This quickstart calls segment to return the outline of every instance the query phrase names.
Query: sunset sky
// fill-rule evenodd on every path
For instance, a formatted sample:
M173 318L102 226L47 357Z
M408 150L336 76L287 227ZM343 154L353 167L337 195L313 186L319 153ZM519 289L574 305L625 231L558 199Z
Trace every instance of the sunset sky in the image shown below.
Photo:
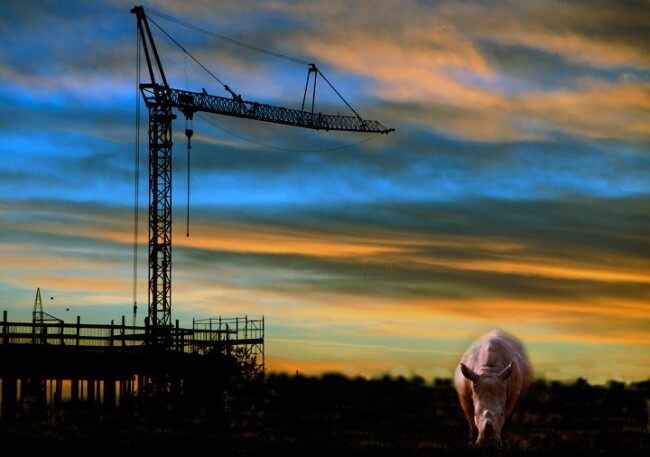
M582 377L593 383L650 379L650 1L373 1L158 1L143 3L151 18L192 55L185 54L156 25L152 28L171 87L230 97L219 80L247 100L300 109L310 62L314 63L360 116L396 129L388 135L317 131L200 113L194 118L190 173L190 236L186 238L187 154L183 115L174 122L172 317L188 328L194 318L246 316L265 319L265 358L267 371L318 375L329 371L351 376L450 377L464 350L481 334L498 326L524 341L537 377L563 381ZM37 287L42 290L44 311L65 320L101 324L132 317L135 263L138 326L147 314L147 229L148 180L147 111L137 90L136 3L121 1L8 1L3 2L0 20L0 307L13 320L30 321ZM321 78L317 85L316 110L331 114L353 114ZM139 163L136 167L136 106L140 106ZM136 194L138 203L138 249L133 249Z

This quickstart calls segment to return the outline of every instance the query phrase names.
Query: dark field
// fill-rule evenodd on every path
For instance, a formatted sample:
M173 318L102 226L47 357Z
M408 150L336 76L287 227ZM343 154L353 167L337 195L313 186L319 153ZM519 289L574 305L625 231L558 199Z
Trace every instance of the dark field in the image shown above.
M607 386L592 386L581 380L572 384L535 382L504 434L504 449L489 451L471 448L467 445L468 428L450 380L440 380L427 384L421 379L388 378L371 381L331 375L315 378L270 374L264 382L234 385L224 394L204 399L199 404L153 411L106 411L97 405L92 409L66 405L24 413L12 424L0 425L0 449L4 455L46 455L101 454L120 452L167 455L171 453L208 453L212 455L391 456L521 455L624 456L650 456L648 413L650 398L650 381L629 385L611 383Z

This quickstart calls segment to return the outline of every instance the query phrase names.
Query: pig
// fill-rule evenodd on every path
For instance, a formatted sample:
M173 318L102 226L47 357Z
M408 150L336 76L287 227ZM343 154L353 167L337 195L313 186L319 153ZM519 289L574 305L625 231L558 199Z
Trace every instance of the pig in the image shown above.
M468 421L470 430L470 443L479 446L502 447L502 430L505 423L511 416L529 388L532 381L532 368L525 348L521 341L512 335L498 329L489 332L475 341L463 355L455 371L454 382L462 409Z

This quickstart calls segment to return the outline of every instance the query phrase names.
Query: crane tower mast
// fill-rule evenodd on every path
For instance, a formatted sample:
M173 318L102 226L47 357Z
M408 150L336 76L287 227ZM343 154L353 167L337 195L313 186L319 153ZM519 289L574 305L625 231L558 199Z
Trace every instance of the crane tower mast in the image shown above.
M377 121L363 119L359 116L330 115L269 105L245 100L235 95L231 98L173 88L168 84L147 18L146 12L142 6L136 6L130 11L136 16L139 35L147 64L150 82L139 85L149 115L148 130L149 156L149 231L148 254L149 269L148 286L148 320L152 344L167 345L172 325L171 313L172 281L172 210L171 198L172 176L172 121L177 118L172 109L180 111L190 121L196 112L205 112L318 130L326 130L377 133L386 134L394 130L385 127Z

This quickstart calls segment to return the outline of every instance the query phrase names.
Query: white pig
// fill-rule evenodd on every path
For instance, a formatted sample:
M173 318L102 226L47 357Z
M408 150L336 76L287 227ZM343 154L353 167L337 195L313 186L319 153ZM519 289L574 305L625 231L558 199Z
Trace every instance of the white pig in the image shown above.
M470 441L480 446L502 446L501 434L503 426L523 397L532 382L532 369L524 345L515 337L500 330L493 330L475 341L464 354L456 370L454 380L462 408L468 421L470 429Z

